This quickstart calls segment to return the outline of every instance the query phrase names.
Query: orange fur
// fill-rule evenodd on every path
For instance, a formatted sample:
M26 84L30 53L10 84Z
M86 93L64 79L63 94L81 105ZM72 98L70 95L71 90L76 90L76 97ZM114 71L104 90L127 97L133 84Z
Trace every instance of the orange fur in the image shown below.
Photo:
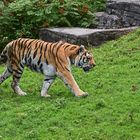
M20 95L25 95L26 93L21 90L19 86L19 81L21 77L24 67L25 66L27 66L33 70L39 72L43 73L45 76L45 78L41 93L42 96L48 97L48 90L51 84L54 80L54 76L59 76L64 82L71 90L74 94L76 96L87 96L87 93L83 92L79 87L74 79L70 68L71 64L75 64L77 66L81 67L86 71L87 71L94 66L95 66L95 62L91 54L82 46L81 46L70 44L66 42L60 41L55 43L49 42L45 42L41 40L33 39L28 39L20 38L18 39L13 41L8 44L0 56L0 60L5 62L6 60L7 62L7 69L0 77L0 83L1 83L11 75L13 75L13 78L12 87L15 92Z

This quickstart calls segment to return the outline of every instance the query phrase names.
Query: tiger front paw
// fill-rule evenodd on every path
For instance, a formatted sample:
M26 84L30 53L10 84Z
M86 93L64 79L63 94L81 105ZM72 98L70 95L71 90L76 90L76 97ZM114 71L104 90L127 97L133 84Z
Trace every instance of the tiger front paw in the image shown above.
M79 97L87 97L89 94L86 92L82 92L84 93L77 94L74 96Z

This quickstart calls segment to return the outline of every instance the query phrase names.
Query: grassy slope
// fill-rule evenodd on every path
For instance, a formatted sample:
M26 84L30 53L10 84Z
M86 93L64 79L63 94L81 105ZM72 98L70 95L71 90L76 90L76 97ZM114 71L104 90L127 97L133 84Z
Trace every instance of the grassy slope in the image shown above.
M140 86L140 29L139 31L124 37L116 41L109 42L105 44L100 48L94 50L94 54L97 65L95 69L89 73L85 73L81 70L73 67L73 73L81 88L90 93L90 97L83 99L74 98L71 93L59 79L57 79L50 90L52 97L51 99L45 99L40 97L39 93L41 88L43 77L42 75L29 71L28 69L24 71L23 77L21 80L21 86L29 95L25 97L21 97L14 94L10 86L11 79L8 80L0 86L0 139L9 140L13 139L16 140L29 139L50 140L55 139L68 140L72 139L73 140L89 140L93 139L98 140L139 140L140 136ZM0 74L4 69L4 67L0 67Z

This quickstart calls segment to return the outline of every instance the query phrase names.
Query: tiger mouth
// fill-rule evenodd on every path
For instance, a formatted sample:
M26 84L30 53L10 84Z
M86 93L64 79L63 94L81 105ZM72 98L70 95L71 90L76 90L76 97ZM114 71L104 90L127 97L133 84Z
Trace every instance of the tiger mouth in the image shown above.
M88 65L87 67L83 67L84 72L89 72L90 68Z

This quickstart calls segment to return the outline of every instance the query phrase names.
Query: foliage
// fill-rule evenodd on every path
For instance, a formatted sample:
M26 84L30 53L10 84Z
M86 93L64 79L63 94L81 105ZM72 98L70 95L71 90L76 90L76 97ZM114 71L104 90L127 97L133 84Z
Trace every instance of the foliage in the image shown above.
M103 9L105 4L105 0L84 0L86 1L81 0L77 0L73 1L69 0L14 0L9 3L5 5L1 0L0 5L0 47L2 47L9 41L16 38L21 37L38 38L38 33L40 28L45 27L52 27L68 26L72 26L89 27L94 21L94 12Z
M84 73L81 69L73 68L72 70L75 78L81 88L90 93L89 97L81 99L74 97L71 93L58 78L50 89L50 93L53 97L49 99L41 98L39 94L42 83L43 76L37 73L32 72L27 69L25 69L21 82L21 86L23 90L29 94L25 97L21 97L13 93L10 86L11 79L4 82L0 87L0 139L9 140L13 139L26 140L36 139L39 140L45 139L50 140L54 139L71 140L111 140L139 140L140 136L140 93L140 65L139 61L140 57L140 30L127 36L125 36L118 40L109 42L96 49L89 49L94 53L94 57L96 61L96 67L88 73ZM1 66L0 73L5 69Z

